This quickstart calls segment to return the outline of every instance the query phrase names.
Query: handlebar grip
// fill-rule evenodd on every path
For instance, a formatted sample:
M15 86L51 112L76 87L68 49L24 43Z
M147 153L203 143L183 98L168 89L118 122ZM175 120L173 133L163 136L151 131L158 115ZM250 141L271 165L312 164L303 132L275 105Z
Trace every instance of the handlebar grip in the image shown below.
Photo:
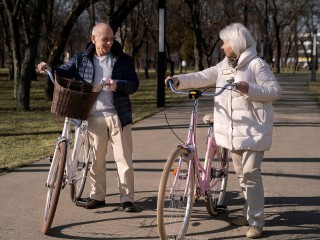
M168 79L167 83L167 87L170 87L171 84L173 87L174 84L173 79Z
M49 76L51 82L54 83L54 78L52 74L49 70L45 69L44 70L44 74L48 76Z

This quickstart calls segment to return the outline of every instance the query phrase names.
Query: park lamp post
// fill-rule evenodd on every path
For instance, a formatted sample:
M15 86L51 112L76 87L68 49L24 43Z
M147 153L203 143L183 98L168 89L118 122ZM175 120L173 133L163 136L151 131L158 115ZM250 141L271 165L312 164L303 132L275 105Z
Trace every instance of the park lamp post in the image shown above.
M313 33L313 41L312 58L312 68L311 81L316 81L316 75L317 61L316 63L317 59L317 30L318 29L314 28Z
M158 16L159 22L158 33L159 37L158 44L158 54L157 75L157 107L163 107L165 104L165 85L164 83L166 70L166 66L165 45L165 0L159 0L158 3Z

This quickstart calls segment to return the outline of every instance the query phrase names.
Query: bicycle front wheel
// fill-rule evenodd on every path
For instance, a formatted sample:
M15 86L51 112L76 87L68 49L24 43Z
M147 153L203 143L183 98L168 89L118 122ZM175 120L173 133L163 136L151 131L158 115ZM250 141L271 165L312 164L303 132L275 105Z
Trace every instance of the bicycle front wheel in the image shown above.
M191 154L188 150L181 147L178 147L168 158L163 171L159 188L157 206L157 222L160 239L183 239L187 231L191 215L192 208L194 200L194 188L195 180L194 167Z
M74 152L75 159L72 160L77 162L75 163L76 171L75 176L72 180L72 182L70 185L70 190L71 198L74 203L77 199L81 198L83 192L87 177L88 169L89 171L89 166L92 162L92 152L90 148L88 136L87 132L86 132L79 134L78 139L78 141L77 148L73 150Z
M44 234L48 234L52 224L55 214L60 194L62 184L64 176L65 165L67 156L67 141L60 141L56 147L49 172L48 179L46 184L47 190L47 194L46 201L43 213L42 224L42 231Z
M229 160L229 152L227 148L218 147L212 160L211 173L210 189L206 191L205 198L206 207L207 211L211 216L215 216L220 212L224 212L228 209L224 205L224 201L227 185L228 176Z

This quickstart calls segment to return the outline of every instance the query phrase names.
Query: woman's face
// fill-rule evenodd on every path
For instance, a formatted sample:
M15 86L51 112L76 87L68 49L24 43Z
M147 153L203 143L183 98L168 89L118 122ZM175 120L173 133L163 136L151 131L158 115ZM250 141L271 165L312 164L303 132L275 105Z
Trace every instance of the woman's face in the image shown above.
M227 58L236 59L237 57L230 45L227 41L223 41L223 46L222 44L221 50L222 48Z

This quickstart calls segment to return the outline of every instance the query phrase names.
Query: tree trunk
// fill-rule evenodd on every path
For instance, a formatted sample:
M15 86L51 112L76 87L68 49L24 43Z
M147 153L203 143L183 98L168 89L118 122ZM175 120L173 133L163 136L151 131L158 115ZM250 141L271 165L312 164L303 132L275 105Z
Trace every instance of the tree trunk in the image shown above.
M200 71L204 69L203 60L203 44L202 44L204 41L202 35L202 31L200 17L200 5L199 1L195 1L185 0L185 1L189 7L191 14L193 29L196 41L195 50L195 60L196 66L195 66L197 71Z
M81 14L83 12L87 5L90 6L90 2L89 2L85 0L78 0L77 3L71 11L64 24L57 35L58 36L55 41L53 48L49 56L48 63L52 65L53 66L58 66L60 63L61 57L66 44L68 38L74 24L77 19ZM96 2L97 1L92 0L92 2Z
M18 91L20 80L19 82L21 70L21 62L20 43L20 37L18 24L17 19L13 18L12 17L11 21L9 20L11 38L12 39L11 44L12 53L13 69L14 90L13 94L14 98L17 98L17 89Z
M22 65L21 69L20 82L18 90L17 106L17 110L23 111L30 110L30 95L31 81L32 71L30 68L30 61L26 60ZM30 51L25 51L26 56L25 57L30 59Z
M17 2L18 4L13 5L12 1L4 0L2 2L5 9L6 17L9 27L10 43L12 52L14 79L14 97L16 97L17 103L16 102L17 110L20 111L29 110L30 92L31 80L35 70L34 69L35 59L37 55L37 49L40 36L40 32L42 20L42 11L45 0L21 1Z
M275 25L276 41L276 48L277 52L276 59L276 73L280 73L281 63L281 48L280 31L280 27L277 25Z

